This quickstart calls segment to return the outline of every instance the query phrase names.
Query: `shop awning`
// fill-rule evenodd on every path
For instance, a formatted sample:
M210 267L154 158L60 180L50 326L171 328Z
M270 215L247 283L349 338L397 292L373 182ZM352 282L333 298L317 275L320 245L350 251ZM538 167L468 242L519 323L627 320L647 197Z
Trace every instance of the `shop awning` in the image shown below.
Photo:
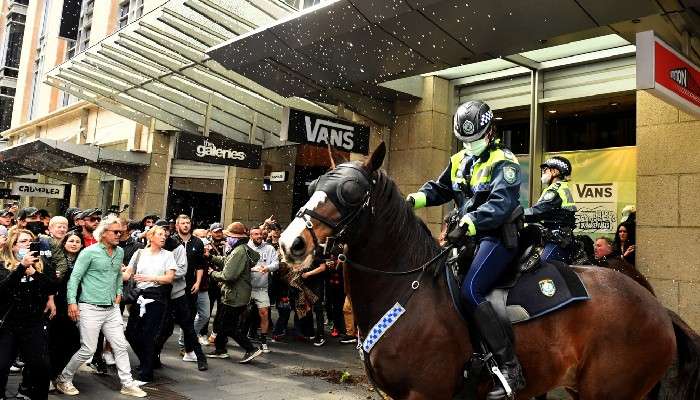
M6 148L0 151L0 176L9 177L37 173L69 183L78 184L82 170L76 167L88 166L128 180L134 180L139 173L141 168L149 165L151 160L150 154L139 152L106 149L95 145L75 144L49 139L36 139L36 140Z
M47 73L46 83L75 96L145 125L154 118L176 129L193 133L216 132L235 140L271 147L280 145L279 134L283 105L332 116L328 106L324 107L304 99L284 97L224 67L205 54L206 50L291 14L295 10L279 0L171 0Z
M612 7L608 0L527 0L523 1L501 0L337 0L324 3L298 14L211 48L206 53L226 67L286 96L318 97L320 92L332 90L365 91L367 86L406 76L430 72L482 60L498 58L552 45L556 38L579 39L578 34L590 37L611 33L610 24L665 12L656 0L620 0Z

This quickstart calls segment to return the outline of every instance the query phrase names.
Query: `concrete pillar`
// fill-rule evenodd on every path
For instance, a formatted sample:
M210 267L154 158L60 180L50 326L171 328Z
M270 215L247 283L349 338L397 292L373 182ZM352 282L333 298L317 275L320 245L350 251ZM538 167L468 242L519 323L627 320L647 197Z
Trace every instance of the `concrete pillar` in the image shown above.
M131 210L130 214L133 218L140 219L149 212L154 212L161 216L165 214L164 201L169 185L168 178L170 140L176 140L167 134L156 131L149 137L151 138L149 145L151 153L151 164L139 174L137 180L126 186L130 187L134 187L133 195L129 203Z
M700 199L697 194L700 183L700 157L695 149L700 147L700 120L643 91L637 91L637 140L638 156L637 189L637 267L649 279L661 301L669 308L677 312L696 330L700 329L700 298L696 295L700 289L700 261L697 243L700 243Z
M80 190L78 191L77 206L81 209L93 208L100 207L101 194L100 181L101 171L93 168L88 168L88 173L82 177L80 184Z
M404 195L418 190L422 184L429 180L434 179L443 171L449 161L452 145L451 118L449 84L447 80L437 77L426 77L424 81L423 98L419 100L397 101L395 107L395 126L391 129L389 172L390 176L395 180ZM445 207L433 207L417 211L417 215L421 217L436 237L439 233Z

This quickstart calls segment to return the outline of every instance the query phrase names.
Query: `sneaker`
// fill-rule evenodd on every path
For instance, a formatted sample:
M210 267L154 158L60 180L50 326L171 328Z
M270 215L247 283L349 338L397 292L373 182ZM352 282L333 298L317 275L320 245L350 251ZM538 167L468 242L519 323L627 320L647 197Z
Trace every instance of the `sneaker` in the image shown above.
M21 372L22 368L17 366L13 364L10 368L10 373L17 373Z
M65 395L74 396L79 394L79 392L74 386L71 382L62 382L58 380L57 380L55 385L57 390Z
M263 349L258 349L252 351L246 352L242 359L238 362L241 363L247 363L259 356L263 353Z
M20 368L22 368L26 365L25 364L22 359L23 358L17 357L14 363L12 364Z
M210 344L206 335L203 335L198 337L198 340L201 346L207 346Z
M21 383L18 387L18 391L15 398L18 399L27 400L31 400L31 398L29 394L29 390L27 387L23 387Z
M192 351L184 354L183 358L182 356L182 361L189 362L196 362L197 360L197 358L194 352Z
M135 384L133 384L129 386L122 386L120 393L123 395L142 398L147 396L147 393L140 388L134 383Z
M202 359L197 361L198 370L200 371L204 371L208 370L208 364L206 358Z
M314 340L313 345L317 347L320 347L324 345L326 341L324 337L318 337L318 338Z
M114 357L112 352L103 352L102 355L104 360L107 365L116 365L116 361Z
M345 344L351 344L356 343L356 337L345 334L340 336L339 342Z
M221 351L215 350L206 354L206 357L210 358L214 358L223 359L229 358L229 354L225 351Z
M262 344L260 349L261 349L263 353L270 353L270 351L268 346L265 342L265 344Z

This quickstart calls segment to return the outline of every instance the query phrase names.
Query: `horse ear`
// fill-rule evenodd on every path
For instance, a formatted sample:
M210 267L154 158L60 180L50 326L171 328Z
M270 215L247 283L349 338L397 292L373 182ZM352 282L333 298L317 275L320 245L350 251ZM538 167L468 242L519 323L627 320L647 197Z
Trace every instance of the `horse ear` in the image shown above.
M380 144L365 162L364 164L365 168L372 172L378 170L381 166L383 162L386 155L386 145L383 140Z

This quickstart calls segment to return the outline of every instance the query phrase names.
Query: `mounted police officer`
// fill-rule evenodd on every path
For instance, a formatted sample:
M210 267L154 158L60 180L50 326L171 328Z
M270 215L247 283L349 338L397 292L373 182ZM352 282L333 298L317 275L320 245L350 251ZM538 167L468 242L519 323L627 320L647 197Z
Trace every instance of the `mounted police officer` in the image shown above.
M493 288L516 254L517 238L503 236L503 229L519 205L518 197L521 180L521 173L517 158L494 138L493 113L488 105L479 101L469 101L459 106L454 116L454 134L464 144L464 149L451 157L449 164L437 180L426 182L418 192L410 194L407 199L416 209L427 206L438 206L453 200L458 208L459 224L447 236L448 242L459 243L467 237L474 237L479 246L462 286L462 298L470 307L474 321L481 335L500 366L501 371L513 392L523 388L525 384L521 366L515 354L512 327L508 321L502 321L491 304L485 297ZM501 385L497 385L488 395L487 400L504 399L508 391Z
M531 207L525 210L525 222L532 223L539 223L547 230L544 234L544 248L540 259L544 262L554 260L570 263L572 245L574 241L573 232L575 225L575 214L577 209L569 185L568 178L572 172L572 166L567 158L559 156L554 156L540 165L542 175L541 182L548 186L543 192L538 201Z

